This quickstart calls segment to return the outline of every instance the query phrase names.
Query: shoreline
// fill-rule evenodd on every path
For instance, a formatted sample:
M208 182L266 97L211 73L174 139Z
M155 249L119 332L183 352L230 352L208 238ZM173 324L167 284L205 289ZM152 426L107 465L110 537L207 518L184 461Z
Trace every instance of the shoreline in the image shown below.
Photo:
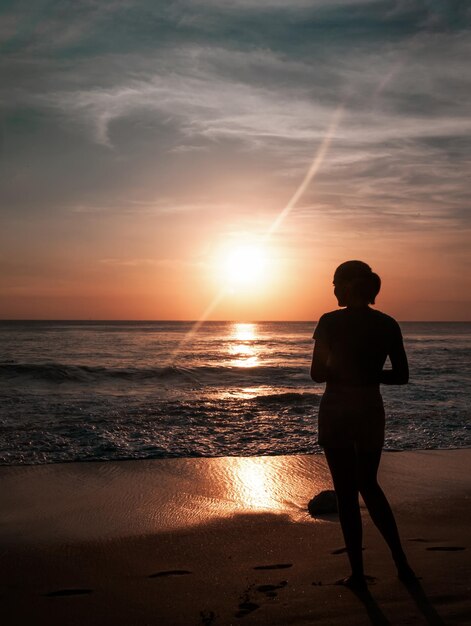
M255 458L300 457L321 456L324 454L321 448L319 451L310 452L278 453L272 453L252 455L227 455L203 456L199 455L191 456L172 456L150 457L121 457L113 459L87 459L89 458L33 463L0 463L0 475L3 470L11 468L13 469L62 466L87 464L91 464L131 462L152 462L186 460L217 459L232 458ZM383 454L398 453L433 452L440 452L466 450L471 450L471 446L465 445L466 446L426 448L413 448L409 449L389 448L383 447Z
M377 623L451 623L466 623L471 614L470 587L471 570L468 522L471 510L471 449L384 452L379 478L394 509L406 551L421 580L415 590L407 589L398 581L387 550L363 506L366 573L377 577L367 604L348 590L332 584L349 572L337 516L311 519L306 510L308 500L321 490L331 488L330 478L322 455L196 458L112 461L0 467L0 546L4 563L1 576L2 600L6 624L91 625L210 625L247 624L366 624L376 615Z

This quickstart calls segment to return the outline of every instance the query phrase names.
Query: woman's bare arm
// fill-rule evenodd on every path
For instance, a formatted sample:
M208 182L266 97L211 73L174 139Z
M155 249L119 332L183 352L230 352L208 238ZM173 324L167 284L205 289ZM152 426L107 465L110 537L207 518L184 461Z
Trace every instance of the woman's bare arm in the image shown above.
M381 374L381 378L380 382L387 385L398 385L407 384L409 380L409 370L407 356L403 344L402 335L399 334L398 338L395 341L389 353L389 357L391 362L392 368L391 370L383 370Z
M318 383L322 383L327 381L327 375L328 371L327 362L329 350L326 342L319 339L315 341L315 342L310 373L312 380Z

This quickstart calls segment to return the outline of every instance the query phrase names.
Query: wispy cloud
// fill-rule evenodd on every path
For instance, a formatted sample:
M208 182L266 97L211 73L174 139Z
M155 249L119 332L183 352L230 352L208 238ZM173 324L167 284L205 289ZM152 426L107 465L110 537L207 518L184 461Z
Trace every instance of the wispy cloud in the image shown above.
M207 50L193 47L186 50L166 50L175 71L147 74L148 59L139 72L140 78L117 79L119 83L108 87L92 87L37 95L37 102L54 107L70 120L90 126L96 143L113 147L110 125L120 119L131 121L140 116L156 116L162 123L171 123L176 131L174 150L184 150L189 143L199 138L212 142L226 139L235 140L249 148L289 150L289 157L296 151L304 157L306 148L322 138L333 108L343 103L350 113L338 131L338 139L355 147L403 138L412 140L433 137L459 137L468 132L471 125L464 97L465 88L460 75L465 76L465 65L448 72L442 62L438 67L432 58L429 68L407 66L382 89L387 92L378 97L377 88L389 66L381 63L370 71L365 57L361 63L357 57L349 68L344 65L332 72L331 85L321 85L316 95L310 84L319 78L316 68L306 63L287 61L273 52L252 53L246 52L230 53L222 48ZM427 79L419 78L423 83L421 96L416 95L419 88L411 89L410 84L413 75L420 76L426 70ZM296 75L297 83L285 85L276 79L283 75ZM454 81L460 85L453 92L441 90ZM420 102L428 98L428 105L420 108ZM192 148L202 150L208 147L201 144ZM344 85L337 93L336 84ZM297 144L294 151L287 144ZM269 79L259 79L267 74Z

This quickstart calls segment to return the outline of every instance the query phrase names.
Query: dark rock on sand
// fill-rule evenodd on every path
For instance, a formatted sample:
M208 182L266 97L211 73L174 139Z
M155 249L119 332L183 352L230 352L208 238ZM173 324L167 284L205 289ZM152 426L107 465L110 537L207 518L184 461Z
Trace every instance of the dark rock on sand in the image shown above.
M338 512L336 495L334 490L324 490L311 499L308 504L308 511L311 516L315 517L319 515L336 513Z

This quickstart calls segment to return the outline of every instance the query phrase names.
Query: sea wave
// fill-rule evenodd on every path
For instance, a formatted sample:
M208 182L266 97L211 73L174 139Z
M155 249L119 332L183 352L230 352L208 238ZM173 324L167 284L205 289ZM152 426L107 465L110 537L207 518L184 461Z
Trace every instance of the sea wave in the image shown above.
M178 366L148 367L112 367L64 364L55 362L34 363L2 362L0 366L0 381L15 381L20 382L25 379L43 382L89 384L117 381L165 382L199 384L218 384L237 381L242 384L247 381L278 381L288 378L292 380L307 378L307 373L304 368L273 366L236 367L232 366L205 366L189 368Z
M257 395L252 398L252 401L262 406L269 408L273 406L278 407L298 405L307 405L312 406L318 403L320 399L320 393L299 392L284 392L282 393L271 393L263 395Z
M53 382L73 382L82 383L103 381L105 379L127 379L131 380L142 379L164 379L169 380L177 378L193 381L193 375L189 369L171 366L167 367L141 368L114 368L99 366L74 365L51 362L46 363L0 363L0 380L5 379L25 378Z

